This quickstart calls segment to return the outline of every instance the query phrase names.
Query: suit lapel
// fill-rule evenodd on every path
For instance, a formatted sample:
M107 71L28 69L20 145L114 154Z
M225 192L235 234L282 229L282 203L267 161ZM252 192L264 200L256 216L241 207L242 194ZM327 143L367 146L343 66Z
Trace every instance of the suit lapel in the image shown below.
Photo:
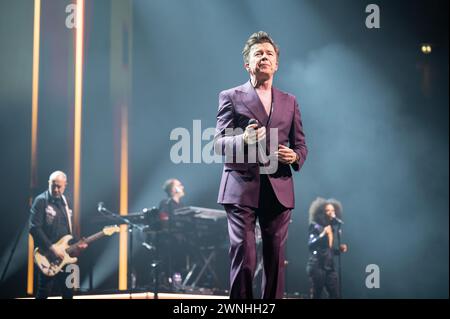
M266 127L268 121L268 117L264 109L264 107L259 98L255 90L249 81L242 86L242 100L243 103L254 116L257 121Z
M273 87L273 107L271 116L267 126L271 126L272 124L276 126L279 121L283 116L284 107L286 95L281 92L277 89Z
M64 214L66 218L69 228L70 232L71 235L72 233L72 224L71 217L69 211L69 207L66 199L64 195L62 195L61 194L64 205L64 208L65 214Z

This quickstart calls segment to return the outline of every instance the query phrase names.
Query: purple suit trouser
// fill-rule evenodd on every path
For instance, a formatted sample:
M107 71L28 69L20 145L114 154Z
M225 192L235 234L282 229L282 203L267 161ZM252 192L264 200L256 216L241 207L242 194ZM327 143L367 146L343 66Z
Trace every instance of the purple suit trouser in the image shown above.
M263 253L262 299L281 299L284 293L285 281L285 249L289 225L291 217L291 210L283 206L278 200L266 175L261 175L259 203L257 208L235 204L224 204L228 219L228 227L230 242L230 248L229 252L231 261L230 278L230 299L253 299L253 281L257 263L257 255L255 233L255 224L258 217L261 230Z

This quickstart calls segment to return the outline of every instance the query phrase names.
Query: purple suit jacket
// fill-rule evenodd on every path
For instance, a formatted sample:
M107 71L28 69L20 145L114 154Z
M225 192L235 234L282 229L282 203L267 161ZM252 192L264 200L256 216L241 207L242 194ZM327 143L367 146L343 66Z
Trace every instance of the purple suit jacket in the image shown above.
M219 95L219 105L214 146L217 154L225 154L225 148L246 149L242 134L225 134L225 128L233 129L240 128L244 131L250 119L256 119L262 125L266 127L266 135L269 143L269 128L278 128L278 144L287 145L298 154L299 161L291 165L295 171L299 171L305 160L308 152L303 131L300 111L294 96L273 88L273 110L269 120L267 113L250 81L240 86L223 91ZM260 178L259 163L229 163L225 162L218 197L218 204L238 204L257 208L259 200ZM287 208L294 208L294 190L291 169L289 165L278 163L278 168L276 172L268 176L274 191L281 204Z

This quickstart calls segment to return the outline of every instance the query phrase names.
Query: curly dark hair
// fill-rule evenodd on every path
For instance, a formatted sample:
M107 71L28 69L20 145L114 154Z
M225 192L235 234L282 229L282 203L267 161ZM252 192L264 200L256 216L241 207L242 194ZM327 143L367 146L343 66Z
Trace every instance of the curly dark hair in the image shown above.
M322 226L326 226L330 224L329 220L325 213L325 207L329 204L333 205L335 212L337 218L342 219L342 215L343 209L341 202L333 198L327 199L321 197L317 197L311 204L309 211L309 224L314 222L319 224Z

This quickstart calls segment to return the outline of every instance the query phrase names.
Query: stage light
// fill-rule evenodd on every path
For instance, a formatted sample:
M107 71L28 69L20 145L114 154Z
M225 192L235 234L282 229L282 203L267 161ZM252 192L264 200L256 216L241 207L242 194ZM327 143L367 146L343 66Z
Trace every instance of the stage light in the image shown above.
M422 44L421 49L422 53L425 54L430 54L432 52L432 48L430 44Z
M35 189L37 182L37 146L38 124L38 103L39 81L39 62L40 40L40 30L41 8L41 0L35 0L34 5L33 43L33 58L32 81L32 112L31 135L31 181L30 185L32 189ZM28 234L28 254L27 277L27 294L33 294L34 282L34 265L33 260L34 242L32 236ZM32 198L30 198L30 207L32 202Z

